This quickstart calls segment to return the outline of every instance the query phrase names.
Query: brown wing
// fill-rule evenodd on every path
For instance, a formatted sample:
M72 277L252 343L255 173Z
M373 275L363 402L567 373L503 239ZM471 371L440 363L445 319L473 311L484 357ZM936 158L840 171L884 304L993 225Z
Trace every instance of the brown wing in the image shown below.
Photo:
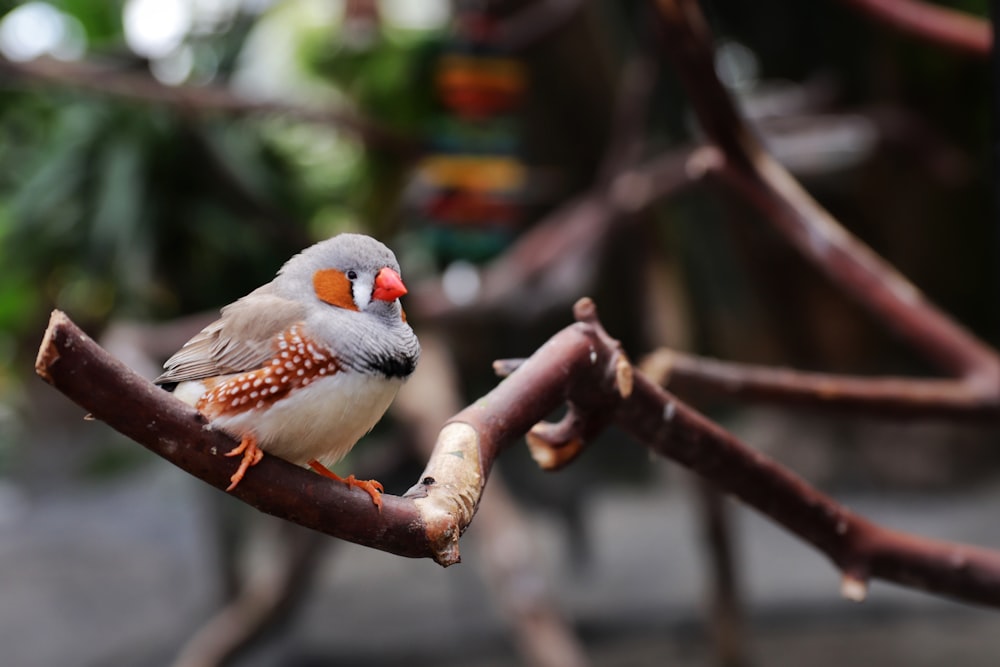
M165 372L153 381L158 384L174 383L254 370L273 359L273 337L305 318L305 307L301 304L269 294L262 288L222 309L220 318L206 327L164 363Z

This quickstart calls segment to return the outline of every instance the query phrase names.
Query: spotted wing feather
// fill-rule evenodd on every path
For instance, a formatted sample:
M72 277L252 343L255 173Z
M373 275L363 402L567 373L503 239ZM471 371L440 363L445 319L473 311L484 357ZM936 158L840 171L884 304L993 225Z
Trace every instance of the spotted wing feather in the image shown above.
M262 288L222 309L220 318L198 333L164 364L165 372L154 381L158 384L168 384L250 371L261 367L273 359L273 338L305 318L305 307L301 304L268 293Z

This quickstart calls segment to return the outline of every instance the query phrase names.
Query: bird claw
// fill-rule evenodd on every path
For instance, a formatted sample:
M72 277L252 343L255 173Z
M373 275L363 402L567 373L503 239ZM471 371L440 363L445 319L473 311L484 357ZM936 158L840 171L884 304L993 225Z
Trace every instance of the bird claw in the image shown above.
M225 456L230 457L242 455L242 459L238 468L234 474L230 477L230 484L225 491L232 492L243 478L247 470L261 461L263 457L263 451L257 445L256 438L252 435L248 434L243 436L240 445L226 453Z
M370 495L374 504L381 514L382 509L382 501L381 494L384 493L384 486L377 480L359 480L352 474L345 478L341 477L329 469L318 461L313 458L308 464L314 471L333 480L345 483L351 489L358 488L364 491Z

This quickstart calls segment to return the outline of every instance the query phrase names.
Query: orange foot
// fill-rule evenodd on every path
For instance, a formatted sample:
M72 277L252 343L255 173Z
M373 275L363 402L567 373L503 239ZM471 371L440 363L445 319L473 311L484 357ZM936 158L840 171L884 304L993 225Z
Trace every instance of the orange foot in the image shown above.
M353 488L357 487L366 492L371 496L373 502L380 512L382 508L382 500L381 495L384 491L383 485L376 480L359 480L352 474L345 478L341 477L327 468L316 460L314 459L309 461L308 465L316 472L331 479L345 483L349 488Z
M226 456L230 457L242 455L242 459L239 467L230 479L231 483L226 490L228 492L233 490L243 478L246 472L250 467L259 463L263 456L263 451L258 447L256 437L252 434L248 433L243 436L240 445L225 454Z

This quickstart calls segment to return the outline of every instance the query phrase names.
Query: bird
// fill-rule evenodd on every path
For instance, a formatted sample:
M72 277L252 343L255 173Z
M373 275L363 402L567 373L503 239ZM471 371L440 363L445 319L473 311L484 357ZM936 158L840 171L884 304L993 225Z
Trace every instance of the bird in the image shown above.
M381 418L402 385L415 369L421 346L398 299L407 293L395 254L381 242L364 234L343 233L310 246L287 261L271 281L221 309L219 318L197 333L163 364L164 372L153 381L207 417L207 428L222 430L241 443L226 455L242 457L226 491L235 489L250 468L262 460L264 452L310 468L326 476L366 491L381 513L383 486L376 480L342 478L330 471Z

